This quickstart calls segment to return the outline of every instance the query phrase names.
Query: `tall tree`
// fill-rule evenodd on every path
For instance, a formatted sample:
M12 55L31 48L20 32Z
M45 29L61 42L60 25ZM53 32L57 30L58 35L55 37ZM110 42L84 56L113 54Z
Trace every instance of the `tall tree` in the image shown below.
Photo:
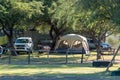
M26 8L22 6L24 5L20 3L19 4L15 2L13 1L15 0L0 0L0 24L2 25L2 29L7 36L9 41L9 45L10 49L14 56L15 55L17 54L13 53L12 49L13 51L13 39L12 41L13 37L13 33L14 25L16 25L20 20L21 19L25 16L24 9L23 8L25 8L26 10L27 6ZM21 6L22 8L20 8Z
M76 0L47 0L49 1L44 1L44 5L45 5L47 6L44 11L45 13L44 18L45 20L43 21L45 21L50 25L50 29L49 34L51 38L53 41L52 49L54 49L54 47L56 43L60 36L61 35L65 32L66 29L67 31L67 27L71 26L72 20L73 20L72 15L74 12L73 7L73 3L74 5Z
M19 28L14 26L18 25L23 24L27 18L31 17L32 14L36 12L34 11L37 11L36 9L38 8L34 5L38 4L34 2L33 4L29 2L24 1L23 3L22 0L0 0L0 23L4 32L7 36L9 41L9 45L12 55L16 55L14 50L13 41L13 31L15 28ZM38 11L39 12L39 9Z
M90 37L95 41L93 42L97 42L96 46L97 48L97 58L98 60L101 56L101 49L100 44L102 40L106 37L106 33L107 35L107 36L117 31L119 27L112 22L113 11L114 11L116 3L117 0L116 1L112 0L101 0L103 1L99 0L79 0L76 8L77 11L75 11L79 13L76 15L77 19L77 25L79 29L82 33L84 33Z
M51 49L53 50L57 39L55 31L55 29L57 29L56 25L54 25L54 24L51 19L52 19L52 15L53 16L56 9L58 5L58 0L42 0L44 4L42 5L46 6L43 12L44 12L43 19L45 20L42 20L46 23L44 24L50 25L47 27L51 27L49 29L49 35L52 41L52 44Z

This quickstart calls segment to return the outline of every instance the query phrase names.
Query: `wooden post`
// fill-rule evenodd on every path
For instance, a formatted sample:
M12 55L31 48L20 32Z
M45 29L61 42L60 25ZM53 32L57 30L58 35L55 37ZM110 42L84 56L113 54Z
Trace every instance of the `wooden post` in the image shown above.
M30 50L28 50L27 54L28 52L28 64L30 64Z
M45 51L47 52L47 62L49 65L49 50Z
M66 65L68 62L68 56L69 48L66 52Z
M81 63L83 63L84 54L82 52L81 59Z
M8 58L8 63L11 64L11 52L8 48L9 58L8 56L9 60Z
M81 60L81 63L83 63L83 59L85 52L84 48L82 48Z

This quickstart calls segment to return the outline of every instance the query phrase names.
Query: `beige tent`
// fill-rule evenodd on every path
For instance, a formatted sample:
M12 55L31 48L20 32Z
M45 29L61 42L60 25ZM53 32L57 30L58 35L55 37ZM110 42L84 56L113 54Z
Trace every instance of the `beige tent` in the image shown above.
M89 51L89 46L86 38L80 35L76 34L69 34L65 35L61 37L60 38L57 43L55 49L62 48L68 50L81 51L84 49L85 53L87 54L91 53Z

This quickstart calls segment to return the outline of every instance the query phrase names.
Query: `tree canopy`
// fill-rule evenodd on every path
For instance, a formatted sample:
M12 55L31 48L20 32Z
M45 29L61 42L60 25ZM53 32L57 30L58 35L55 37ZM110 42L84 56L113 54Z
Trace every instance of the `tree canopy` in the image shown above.
M75 12L78 12L76 16L77 17L77 21L76 28L82 33L89 36L86 37L90 37L95 41L99 43L96 45L98 52L98 56L100 52L99 52L101 47L100 46L101 40L102 40L107 36L115 32L118 32L119 30L119 26L117 25L116 24L119 19L117 21L116 19L114 15L117 15L116 11L116 7L118 10L119 3L118 5L118 0L101 0L103 1L99 0L79 0L76 8L77 11ZM115 18L115 20L113 19Z
M25 29L31 29L38 28L36 29L42 32L44 30L48 30L50 36L53 41L53 48L55 45L61 34L62 35L66 32L77 32L86 36L89 37L93 38L95 40L97 39L99 42L105 38L107 33L107 35L109 35L115 32L119 32L120 26L119 28L120 22L120 18L119 14L120 10L119 9L120 5L120 1L118 0L0 0L0 26L1 26L3 30L9 38L10 43L12 43L12 33L14 29L24 28Z
M25 2L27 1L23 2L25 1L22 2L21 0L17 1L19 0L0 0L0 24L2 28L2 29L4 32L8 37L9 43L9 47L10 45L12 49L13 47L13 33L14 29L18 28L22 28L17 26L17 25L21 25L25 24L25 22L26 20L31 18L31 15L33 18L33 14L35 16L39 14L42 14L42 7L41 2L33 2L35 1L31 2Z

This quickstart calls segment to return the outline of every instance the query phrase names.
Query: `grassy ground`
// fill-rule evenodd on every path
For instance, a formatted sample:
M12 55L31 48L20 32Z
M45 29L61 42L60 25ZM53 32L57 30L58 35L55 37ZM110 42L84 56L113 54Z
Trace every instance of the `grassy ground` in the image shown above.
M33 62L37 61L41 62L45 60L47 61L47 55L41 55L40 54L39 59L36 53L32 59L32 55L31 57L31 61L33 61L29 64L27 64L27 55L21 55L16 57L12 57L12 61L11 64L8 64L8 57L6 56L2 56L2 58L0 60L0 80L33 80L74 80L72 79L77 80L119 80L120 76L112 76L110 75L111 71L118 70L118 69L120 66L120 64L118 63L115 64L111 67L109 72L106 72L106 68L104 67L92 67L92 63L89 61L95 60L95 55L91 56L93 55L89 56L89 57L87 61L84 60L84 63L77 63L77 60L80 60L81 55L69 55L69 61L75 61L75 63L67 63L69 64L61 63L57 64L52 62L57 60L57 62L61 62L64 61L65 63L65 55L51 55L49 56L50 60L49 59L50 63L49 64L45 63L44 64L42 63L36 64ZM112 57L112 55L106 55L105 54L104 59L110 60ZM120 59L120 57L118 56L115 58ZM20 63L20 62L24 62L25 63ZM87 58L86 56L85 59ZM25 76L27 77L22 77ZM74 59L75 58L77 59ZM18 64L19 63L21 64ZM24 78L26 79L23 79Z
M52 80L52 77L53 78L57 78L55 79L62 78L60 79L65 80L69 78L69 80L73 80L73 79L70 78L75 78L74 80L81 80L76 78L82 78L85 80L87 78L89 80L97 80L95 79L102 80L118 80L115 78L118 78L119 80L120 76L116 77L117 76L112 76L111 77L110 72L108 72L104 71L107 69L102 67L100 68L101 67L96 68L98 67L91 67L93 66L89 63L84 63L82 64L51 64L35 65L11 65L13 64L9 65L5 64L4 65L0 65L0 76L28 76L32 77L30 76L36 77L34 76L39 77L45 78L43 79L44 80L44 79L48 80ZM114 65L114 66L110 68L110 71L112 71L117 70L119 65L117 64ZM46 78L51 78L51 79L46 79ZM18 80L17 78L16 80Z

